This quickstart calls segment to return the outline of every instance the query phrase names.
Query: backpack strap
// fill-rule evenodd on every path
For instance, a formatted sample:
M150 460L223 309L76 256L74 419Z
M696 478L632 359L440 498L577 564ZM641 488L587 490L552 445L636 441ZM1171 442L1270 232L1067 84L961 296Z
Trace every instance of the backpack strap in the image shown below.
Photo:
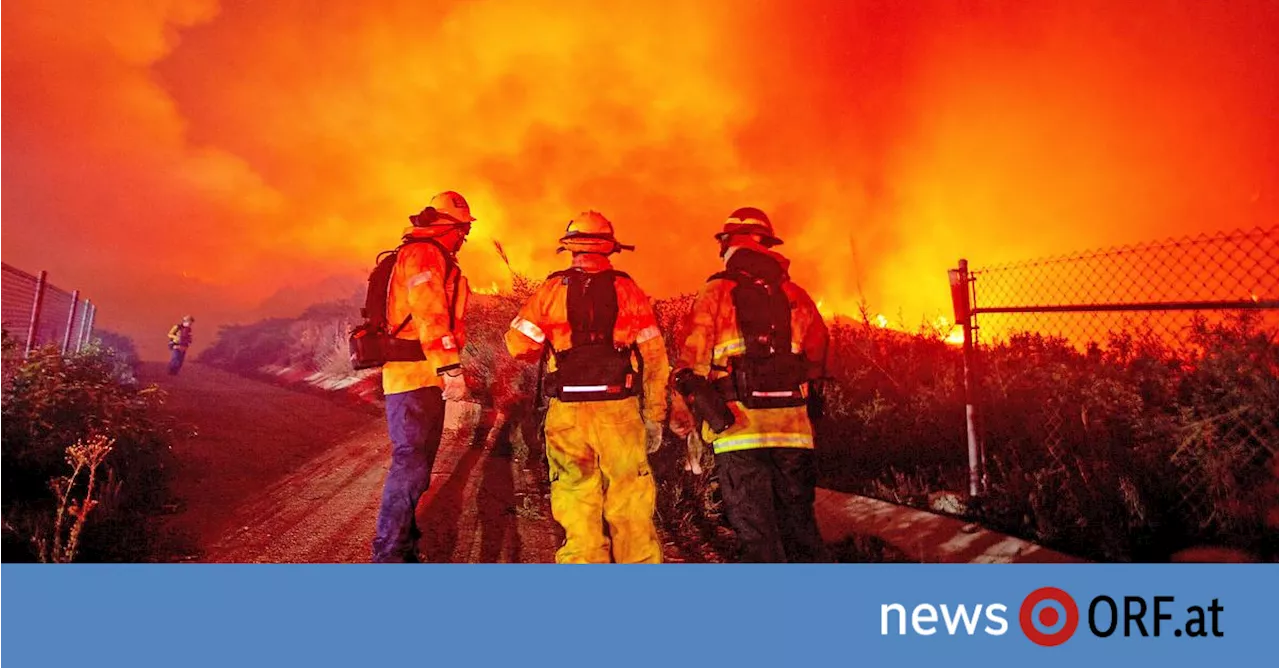
M611 348L614 342L613 338L619 311L617 292L615 284L616 276L610 272L590 273L579 271L565 279L568 290L566 301L567 315L571 330L571 347L593 344L608 344Z
M594 340L591 334L600 334L591 330L596 326L609 328L609 342L612 343L612 331L616 324L618 311L616 281L619 277L632 280L627 273L612 268L596 272L589 272L577 266L548 274L547 280L559 282L570 290L566 305L568 309L567 315L571 328L572 346L582 345L587 342L584 337ZM598 287L594 297L598 299L603 298L600 304L585 302L592 302L592 295L577 292L573 284L579 279L588 278L607 281L610 289L605 296ZM604 308L602 312L597 312L596 307Z
M789 353L791 348L790 314L791 308L783 288L785 280L775 284L741 271L727 270L714 274L708 278L708 282L721 279L732 281L735 285L731 292L738 328L744 339L747 356L754 357L768 356L776 352Z
M566 315L570 331L570 343L566 350L550 351L556 358L556 369L546 389L550 396L566 402L583 402L614 400L637 395L640 382L632 360L638 357L634 344L621 350L614 338L620 310L617 283L619 277L631 279L625 272L609 269L592 273L578 267L551 273L547 281L559 281L567 291L565 302Z
M404 330L412 319L412 314L405 316L405 319L389 334L393 337L398 337L399 333Z

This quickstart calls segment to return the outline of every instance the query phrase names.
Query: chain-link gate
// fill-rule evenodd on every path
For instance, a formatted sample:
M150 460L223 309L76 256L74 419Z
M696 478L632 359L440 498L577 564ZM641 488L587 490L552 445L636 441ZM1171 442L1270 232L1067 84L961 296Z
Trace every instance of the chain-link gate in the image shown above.
M1103 488L1134 516L1176 510L1179 519L1210 531L1229 531L1231 522L1254 522L1276 505L1277 375L1278 231L1274 228L1205 235L1095 251L973 270L963 261L950 274L957 321L964 329L971 496L980 497L987 493L1055 495L1089 506ZM1082 522L1087 522L1090 508L1081 508ZM1099 487L1080 495L1080 486Z

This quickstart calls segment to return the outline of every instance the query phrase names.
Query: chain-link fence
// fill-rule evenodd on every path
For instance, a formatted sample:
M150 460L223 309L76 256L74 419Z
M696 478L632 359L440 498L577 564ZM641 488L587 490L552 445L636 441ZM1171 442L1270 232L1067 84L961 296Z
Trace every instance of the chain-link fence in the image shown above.
M55 344L65 352L78 351L89 342L93 330L96 308L90 300L81 298L79 290L69 292L51 284L45 271L34 275L3 263L0 300L0 317L5 335L13 340L27 352L40 345Z
M970 494L1030 498L1021 511L1053 513L1074 515L1077 525L1106 524L1115 533L1157 522L1178 524L1186 532L1222 537L1275 524L1277 463L1277 304L1280 266L1278 230L1274 228L1205 235L1108 249L973 270L964 261L951 274L957 320L965 329L966 394L969 407Z

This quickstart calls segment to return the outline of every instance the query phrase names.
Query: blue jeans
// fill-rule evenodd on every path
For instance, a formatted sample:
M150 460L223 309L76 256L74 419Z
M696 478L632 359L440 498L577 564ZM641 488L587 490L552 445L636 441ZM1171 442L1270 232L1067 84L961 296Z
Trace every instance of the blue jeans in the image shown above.
M419 498L428 488L432 469L440 444L443 431L445 405L441 388L424 388L408 392L392 394L385 396L388 429L392 445L392 461L385 480L372 551L372 562L379 563L416 561L416 543L420 533L416 524L415 511Z
M178 347L171 348L171 357L168 368L169 375L176 375L183 365L185 357L186 351L184 348Z

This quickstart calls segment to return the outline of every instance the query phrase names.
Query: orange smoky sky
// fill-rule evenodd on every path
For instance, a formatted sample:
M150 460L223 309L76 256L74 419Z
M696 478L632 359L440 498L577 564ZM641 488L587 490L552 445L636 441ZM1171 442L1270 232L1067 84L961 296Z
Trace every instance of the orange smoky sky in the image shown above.
M24 270L48 269L54 284L81 289L99 304L100 325L129 333L154 356L164 330L183 313L195 313L205 343L218 324L296 313L315 301L357 290L377 251L395 245L403 225L438 190L456 189L468 197L478 220L462 259L474 285L502 284L508 275L490 241L501 240L516 269L538 275L560 266L555 241L574 212L598 208L639 251L617 261L657 297L694 290L716 266L713 232L732 209L752 204L768 211L785 239L794 277L832 312L853 312L859 302L908 322L950 312L945 272L961 256L978 265L1178 234L1277 224L1277 2L1195 2L655 2L276 2L26 0L3 2L3 257Z

